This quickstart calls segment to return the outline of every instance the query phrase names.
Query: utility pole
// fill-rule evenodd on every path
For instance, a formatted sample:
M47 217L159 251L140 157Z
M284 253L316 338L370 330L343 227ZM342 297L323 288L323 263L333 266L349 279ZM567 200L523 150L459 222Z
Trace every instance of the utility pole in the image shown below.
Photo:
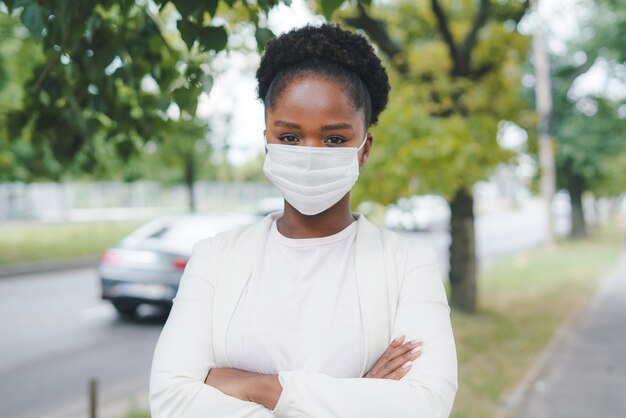
M549 58L546 46L546 40L544 22L539 7L539 0L531 0L531 10L534 14L535 22L533 41L533 57L535 72L535 86L536 108L539 119L538 126L539 156L541 173L540 188L546 209L547 229L546 242L550 247L555 245L554 221L551 207L556 187L554 145L550 133L550 122L552 111L552 90Z

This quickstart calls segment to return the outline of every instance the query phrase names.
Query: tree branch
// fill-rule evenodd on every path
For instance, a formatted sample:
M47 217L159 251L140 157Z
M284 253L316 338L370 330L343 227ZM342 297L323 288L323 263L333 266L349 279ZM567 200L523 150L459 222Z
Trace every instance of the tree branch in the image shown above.
M487 63L477 68L472 70L471 74L468 75L469 78L475 80L479 80L484 76L488 74L495 67L493 63Z
M474 18L471 28L463 42L460 52L460 56L462 63L462 67L469 73L469 68L471 51L477 42L477 36L480 29L485 25L488 16L489 0L480 0L479 8Z
M443 10L440 5L438 0L431 0L431 6L437 20L438 25L440 32L444 39L444 40L448 47L450 55L454 63L454 67L455 69L459 67L459 58L457 50L457 46L454 40L450 31L448 21Z
M516 8L511 8L510 2L503 4L495 3L497 4L491 4L490 7L489 14L495 19L503 22L509 20L513 20L517 25L525 15L530 6L529 0L524 0L519 2Z
M53 63L57 61L55 60L51 60L46 63L46 64L42 71L39 75L33 87L33 93L32 93L35 98L37 94L38 94L41 87L41 85L43 81L51 69L53 65ZM55 54L57 57L61 54Z
M345 23L362 30L366 32L370 38L374 41L390 60L398 72L403 75L407 74L409 69L402 50L391 38L383 21L371 17L361 2L357 2L358 14L356 17L347 17L343 19Z
M567 66L555 69L555 73L561 78L567 78L570 84L578 77L583 74L587 72L595 63L595 58L588 57L586 61L582 64L577 66Z

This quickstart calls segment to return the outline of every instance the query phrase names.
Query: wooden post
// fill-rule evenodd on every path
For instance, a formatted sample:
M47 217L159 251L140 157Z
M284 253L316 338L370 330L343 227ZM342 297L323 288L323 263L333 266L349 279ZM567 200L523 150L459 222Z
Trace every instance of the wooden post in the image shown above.
M89 418L97 418L97 379L91 379L89 383Z

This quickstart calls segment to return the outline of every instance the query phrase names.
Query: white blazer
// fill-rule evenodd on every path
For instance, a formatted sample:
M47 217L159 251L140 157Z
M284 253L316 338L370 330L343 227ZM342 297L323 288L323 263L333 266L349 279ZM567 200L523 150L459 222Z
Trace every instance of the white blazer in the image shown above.
M204 382L210 368L230 367L225 350L226 335L230 320L274 219L280 217L282 213L273 213L258 223L202 240L196 244L183 275L169 316L157 343L153 359L150 383L150 405L153 418L201 417L236 418L302 418L306 417L375 418L397 417L432 418L449 417L457 387L457 359L450 319L450 312L438 265L436 252L429 246L417 245L394 233L375 226L357 212L356 271L365 338L365 360L362 367L361 377L370 369L395 337L405 333L407 341L420 338L423 342L423 351L410 370L401 380L369 378L334 378L324 374L298 370L280 371L278 377L283 391L274 410L229 396Z

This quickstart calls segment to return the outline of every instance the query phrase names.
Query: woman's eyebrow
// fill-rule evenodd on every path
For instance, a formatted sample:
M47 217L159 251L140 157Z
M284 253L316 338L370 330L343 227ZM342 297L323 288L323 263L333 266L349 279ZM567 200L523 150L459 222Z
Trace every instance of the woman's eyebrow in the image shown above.
M339 123L337 124L325 125L320 129L323 131L328 131L346 129L353 129L352 125L345 123Z
M299 129L302 127L298 124L281 120L278 120L274 122L274 126L277 126L286 127L294 129Z

